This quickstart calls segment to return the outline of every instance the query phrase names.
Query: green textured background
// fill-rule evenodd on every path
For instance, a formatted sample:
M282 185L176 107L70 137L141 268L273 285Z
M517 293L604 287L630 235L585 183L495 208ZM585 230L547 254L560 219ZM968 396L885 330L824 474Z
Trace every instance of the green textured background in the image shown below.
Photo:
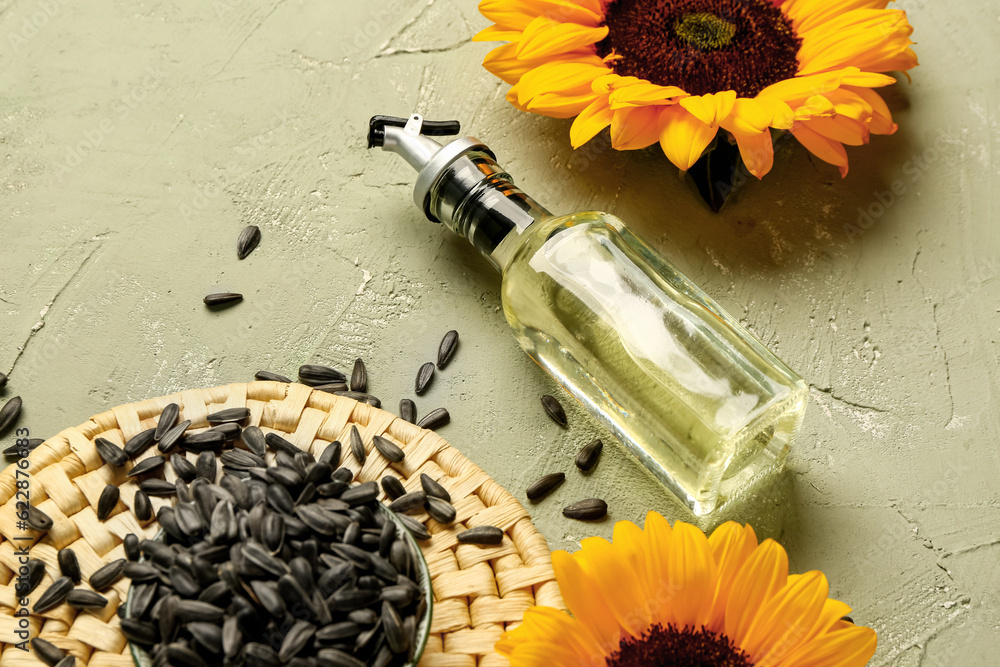
M737 515L787 546L794 571L822 569L859 622L876 628L881 640L873 666L994 665L1000 641L1000 499L997 414L1000 241L997 231L998 6L985 0L948 4L906 0L922 65L886 95L902 129L854 150L848 179L789 142L764 183L750 183L727 212L714 216L694 199L658 150L618 154L599 142L574 154L568 144L569 122L519 114L504 101L505 87L479 66L490 46L469 41L486 24L470 0L206 1L0 0L0 370L13 372L4 399L19 393L26 402L21 424L44 437L115 405L180 390L249 379L259 367L288 373L311 359L347 368L357 355L368 360L373 390L390 406L411 393L414 374L448 328L460 329L463 342L454 362L417 403L422 413L447 405L455 421L441 433L522 499L525 485L543 472L571 469L572 454L598 430L579 408L571 407L568 433L547 421L536 399L555 387L517 348L500 314L496 274L459 239L425 221L410 201L413 175L401 160L364 149L367 119L377 113L461 119L467 131L487 142L526 190L555 212L606 209L626 220L806 377L812 388L806 421L779 485ZM590 478L577 475L531 513L554 548L569 548L592 531L609 536L613 522L592 526L562 519L559 508L580 496L604 496L614 518L640 521L649 508L680 518L676 505L616 447L610 447ZM234 238L249 222L262 226L264 243L247 261L235 261ZM247 301L222 313L207 313L200 298L219 289L244 292ZM857 225L864 210L875 213L865 229Z

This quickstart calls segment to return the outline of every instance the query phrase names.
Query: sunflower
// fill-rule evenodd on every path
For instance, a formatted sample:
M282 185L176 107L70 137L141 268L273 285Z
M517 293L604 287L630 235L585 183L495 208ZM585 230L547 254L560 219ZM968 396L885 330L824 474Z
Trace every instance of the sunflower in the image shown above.
M829 584L821 572L789 575L786 551L771 539L759 544L752 528L728 522L708 536L696 528L678 520L672 528L660 514L648 513L644 531L626 520L616 524L612 544L601 538L584 539L577 553L553 552L552 559L560 590L573 616L551 608L533 607L526 611L522 624L503 635L496 648L511 661L513 667L566 667L583 665L689 667L859 667L867 663L876 649L876 632L843 618L851 609L844 603L828 598Z
M483 66L512 86L506 100L521 110L559 118L575 118L570 130L571 145L577 149L610 125L611 145L618 150L641 149L658 142L668 158L684 172L690 168L721 131L736 144L748 170L760 179L773 167L772 129L791 132L809 151L847 174L848 160L844 145L865 145L871 134L891 134L898 129L886 104L874 89L896 83L886 72L908 70L918 64L905 11L886 8L890 0L787 0L783 4L767 0L481 0L480 12L495 24L476 35L476 41L508 41L488 54Z

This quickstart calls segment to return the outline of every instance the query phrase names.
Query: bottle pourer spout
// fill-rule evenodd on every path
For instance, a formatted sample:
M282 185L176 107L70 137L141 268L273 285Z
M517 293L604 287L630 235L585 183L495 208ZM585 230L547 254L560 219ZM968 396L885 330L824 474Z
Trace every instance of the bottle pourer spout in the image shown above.
M460 123L456 120L446 121L428 121L418 114L414 114L407 118L378 115L370 119L368 137L368 148L378 147L385 151L396 153L418 172L414 190L414 201L425 213L430 220L437 222L438 218L430 210L429 194L432 186L460 158L471 151L481 151L493 157L492 151L472 137L461 138L444 145L429 137L455 135L461 131Z

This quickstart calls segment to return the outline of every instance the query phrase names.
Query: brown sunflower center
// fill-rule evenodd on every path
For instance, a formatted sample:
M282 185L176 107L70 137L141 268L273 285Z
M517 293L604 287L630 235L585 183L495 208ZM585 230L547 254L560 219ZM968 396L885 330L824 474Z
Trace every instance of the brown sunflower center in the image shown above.
M607 667L754 667L749 657L726 637L703 628L698 630L689 627L679 630L672 624L665 628L661 625L652 626L640 639L629 638L621 642L619 651L607 658Z
M614 53L618 57L610 64L619 75L638 77L659 85L678 86L694 96L734 89L742 97L752 97L771 84L794 76L798 70L797 55L801 42L786 16L770 0L615 0L608 6L605 22L609 29L608 36L596 46L601 57Z

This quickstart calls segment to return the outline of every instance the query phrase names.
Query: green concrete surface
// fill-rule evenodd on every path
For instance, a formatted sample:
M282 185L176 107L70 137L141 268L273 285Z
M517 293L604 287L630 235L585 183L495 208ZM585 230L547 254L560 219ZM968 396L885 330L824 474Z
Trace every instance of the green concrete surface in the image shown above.
M791 142L782 146L771 175L744 188L735 204L717 216L696 201L658 150L618 153L598 145L573 153L568 142L569 122L521 114L504 102L505 86L480 68L490 46L469 41L486 24L472 0L135 0L0 0L0 369L12 378L1 399L20 394L26 405L19 424L44 437L119 404L181 390L247 380L261 367L288 374L309 360L347 367L359 355L369 364L372 390L390 407L411 394L415 373L450 327L463 336L455 360L417 403L421 413L446 405L454 419L441 433L522 500L525 485L544 472L572 469L573 454L600 431L578 406L565 433L546 419L537 398L556 387L517 347L500 313L497 274L461 240L423 219L410 200L413 175L400 159L364 148L368 117L378 113L461 119L467 132L487 142L523 187L554 212L607 209L630 223L806 378L812 392L805 423L779 483L732 514L788 547L793 572L820 569L830 577L832 595L852 604L856 621L879 631L879 648L872 666L995 665L1000 641L1000 417L997 409L1000 246L998 207L998 8L987 0L952 3L906 0L922 65L886 94L902 129L849 152L852 170L846 180ZM681 510L644 471L611 445L593 475L569 474L567 484L530 512L554 548L571 548L588 534L610 535L614 519L641 521L648 509L683 519ZM593 526L563 519L560 507L587 495L607 498L613 519ZM250 222L261 226L264 242L245 262L235 260L235 237ZM200 303L206 293L232 290L246 294L244 303L216 314Z

